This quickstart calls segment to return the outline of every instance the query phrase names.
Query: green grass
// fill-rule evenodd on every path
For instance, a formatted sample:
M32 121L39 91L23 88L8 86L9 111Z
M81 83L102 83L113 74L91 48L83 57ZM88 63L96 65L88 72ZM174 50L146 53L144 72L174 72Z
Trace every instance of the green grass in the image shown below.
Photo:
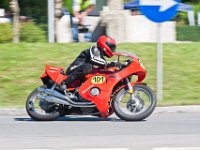
M40 77L44 70L45 64L48 64L65 68L70 64L82 50L88 48L91 44L87 43L85 44L81 43L77 44L58 44L36 43L21 43L19 44L0 44L0 107L24 107L25 101L29 93L35 88L41 84ZM200 43L187 43L183 44L164 44L164 100L158 103L161 105L171 105L194 104L200 104L200 67L199 63L200 55ZM156 44L132 44L128 43L126 44L120 44L118 48L136 53L140 57L148 71L147 77L144 82L145 82L155 91L155 59L155 51Z
M177 31L177 40L180 41L188 41L199 42L200 40L200 27L198 26L178 26L176 27Z

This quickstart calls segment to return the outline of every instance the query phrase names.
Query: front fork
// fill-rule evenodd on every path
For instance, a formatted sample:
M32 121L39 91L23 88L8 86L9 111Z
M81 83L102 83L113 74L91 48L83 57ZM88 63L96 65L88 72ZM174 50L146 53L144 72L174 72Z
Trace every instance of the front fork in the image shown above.
M126 80L128 88L128 92L129 94L133 94L134 92L133 87L132 87L130 82L128 78L126 78Z
M132 102L133 100L135 104L133 105L138 106L140 105L140 101L139 100L136 96L134 92L133 88L128 78L126 78L126 80L128 88L128 93L130 94Z

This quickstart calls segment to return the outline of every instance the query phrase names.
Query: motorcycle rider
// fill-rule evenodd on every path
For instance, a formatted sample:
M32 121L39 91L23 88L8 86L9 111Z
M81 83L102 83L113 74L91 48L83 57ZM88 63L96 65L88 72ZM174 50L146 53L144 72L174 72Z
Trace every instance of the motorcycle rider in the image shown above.
M75 80L79 78L80 79L91 72L94 67L104 68L110 66L115 66L115 62L108 63L105 59L104 56L110 58L113 56L113 52L115 52L116 47L116 43L114 39L110 37L104 36L102 36L98 39L97 44L97 45L91 47L81 52L80 54L75 60L69 67L66 72L66 73L68 76L68 77L64 82L66 86L67 86Z

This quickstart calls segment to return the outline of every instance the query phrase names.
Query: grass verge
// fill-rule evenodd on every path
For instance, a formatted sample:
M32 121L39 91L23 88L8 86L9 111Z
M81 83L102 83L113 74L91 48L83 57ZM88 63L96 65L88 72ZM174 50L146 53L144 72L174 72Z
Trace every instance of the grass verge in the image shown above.
M25 101L29 93L35 88L41 84L39 77L43 73L45 64L60 66L64 68L70 64L82 50L87 48L93 44L88 43L68 44L28 43L22 43L18 44L0 44L0 107L24 107ZM161 105L173 105L200 104L200 72L199 74L200 66L198 62L200 58L200 43L181 43L179 44L164 44L164 99L158 103ZM119 44L118 49L129 51L135 53L140 57L148 71L147 77L144 82L145 82L155 91L155 69L156 56L155 58L156 50L156 44L135 44L125 43L123 44Z

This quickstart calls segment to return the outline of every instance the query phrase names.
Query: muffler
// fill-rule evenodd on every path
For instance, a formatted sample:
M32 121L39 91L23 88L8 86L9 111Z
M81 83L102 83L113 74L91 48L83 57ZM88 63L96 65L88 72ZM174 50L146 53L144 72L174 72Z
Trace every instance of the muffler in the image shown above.
M38 98L43 99L49 102L52 102L65 105L69 105L75 107L97 107L91 102L75 102L68 97L54 90L42 88L40 86L38 89L39 92L42 92L48 95L39 94L38 97Z
M40 94L38 96L39 99L43 99L49 102L61 104L65 105L69 105L71 104L66 101L58 98L57 98L53 96L47 96Z

